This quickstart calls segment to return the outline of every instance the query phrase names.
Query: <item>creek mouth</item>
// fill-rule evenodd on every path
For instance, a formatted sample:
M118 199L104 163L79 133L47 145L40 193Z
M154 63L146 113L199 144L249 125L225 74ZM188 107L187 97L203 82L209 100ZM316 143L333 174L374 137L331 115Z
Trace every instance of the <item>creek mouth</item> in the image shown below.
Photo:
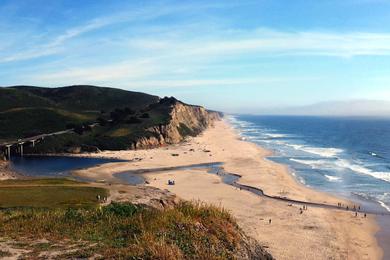
M116 162L127 162L127 160L99 158L83 157L61 156L27 156L23 157L16 157L11 160L11 169L22 176L29 177L50 177L54 178L63 177L70 177L82 181L96 181L96 180L72 175L73 171L97 166L102 164ZM163 172L177 170L206 169L208 174L213 174L219 176L221 180L224 184L230 185L241 190L248 191L258 196L265 197L270 199L282 201L294 204L342 210L347 210L334 205L303 201L290 199L286 197L272 196L264 193L262 189L255 187L239 183L240 175L224 171L223 162L214 162L210 163L206 163L186 165L182 166L141 169L114 173L113 175L119 182L130 185L141 185L146 183L143 174ZM390 212L384 211L376 208L366 208L358 212L386 216L390 216Z
M219 176L224 184L230 185L238 189L247 191L259 196L274 200L286 202L291 204L304 205L308 206L340 210L354 212L352 209L346 210L348 209L335 205L312 202L290 199L286 197L272 196L267 194L260 188L255 187L239 183L240 175L233 173L226 172L223 167L223 162L216 162L212 163L196 164L172 167L165 167L150 169L141 169L116 173L113 175L128 185L137 185L144 184L146 181L142 174L165 172L169 171L178 170L207 169L207 173ZM390 212L380 210L379 208L368 208L357 211L360 213L364 213L385 216L390 216Z
M31 155L33 156L13 157L10 163L10 169L15 172L24 177L45 178L57 178L70 177L75 178L79 180L84 180L84 178L80 178L72 175L73 171L97 166L102 164L116 162L125 162L125 160L114 159L98 158L86 157L64 156L51 156Z

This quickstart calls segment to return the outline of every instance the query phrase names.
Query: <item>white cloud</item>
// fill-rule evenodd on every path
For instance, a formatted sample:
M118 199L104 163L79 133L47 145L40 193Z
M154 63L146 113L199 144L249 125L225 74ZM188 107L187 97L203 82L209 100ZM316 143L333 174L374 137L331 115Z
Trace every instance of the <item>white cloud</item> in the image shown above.
M123 51L123 60L129 59L129 61L112 62L108 66L104 61L103 56L100 64L77 66L72 65L70 69L61 66L55 71L43 71L32 78L41 82L56 83L87 82L91 83L120 82L130 87L135 86L155 86L166 87L181 86L232 85L236 84L234 79L224 80L217 76L210 79L201 78L191 81L199 71L206 71L224 64L224 60L228 58L243 61L247 58L270 56L299 55L333 56L342 58L363 55L390 55L390 34L354 33L345 34L335 33L307 32L283 32L261 29L250 31L217 31L211 36L205 37L201 35L197 36L194 32L184 33L179 32L171 37L165 37L158 34L145 38L131 38L118 43L107 42L108 46L102 47L101 53L110 52L111 44ZM92 25L86 29L79 29L69 33L67 37L72 37L98 25ZM156 79L167 77L171 80L162 80L150 81L150 76ZM231 69L241 64L229 62ZM244 84L245 80L238 80L239 84ZM260 82L246 82L253 85ZM184 81L176 77L190 79Z
M55 82L65 84L73 84L76 82L92 83L90 84L101 82L115 80L124 80L122 79L131 80L146 77L152 74L157 73L158 69L151 63L147 60L141 60L139 61L131 62L107 65L104 66L84 68L82 67L66 69L56 72L49 73L41 75L36 75L31 79L35 81L46 82Z
M344 33L302 32L288 32L265 30L261 30L229 32L219 31L213 33L214 37L205 38L191 35L186 39L177 39L170 42L158 38L154 39L138 39L133 42L134 46L146 49L160 50L167 49L175 50L183 54L190 55L225 55L227 54L236 55L248 53L253 54L292 55L307 55L349 57L367 55L390 55L390 34L368 33Z
M311 78L278 77L253 77L251 78L230 78L208 79L196 79L174 80L152 80L132 81L126 84L127 87L136 88L151 88L155 87L162 88L193 87L200 87L205 86L209 87L232 86L251 86L278 82L305 81L309 81L313 79Z
M58 59L38 63L34 72L24 76L23 80L52 85L58 85L83 83L100 84L119 84L131 87L176 87L199 86L255 85L284 79L277 79L254 74L240 75L241 79L230 78L226 78L226 74L243 65L248 64L248 60L255 61L265 57L290 56L331 56L335 58L346 58L371 55L386 56L390 55L390 33L377 33L351 32L347 33L315 31L279 31L265 28L243 29L232 28L229 23L219 21L215 24L207 19L199 21L195 19L166 22L161 24L149 23L153 19L188 12L197 12L202 9L219 8L225 5L213 4L185 4L175 6L167 5L151 6L97 18L75 27L70 28L57 35L43 40L38 45L35 41L26 47L0 56L0 63L33 59L59 53ZM87 34L104 28L100 37L92 38ZM108 26L120 24L124 22L125 26L116 26L116 34L108 30ZM287 80L298 81L303 79L286 77ZM229 66L228 70L220 69L224 65ZM114 51L118 57L112 58Z
M148 21L162 16L171 14L194 8L194 6L188 5L167 6L156 4L143 9L133 9L130 11L125 11L109 16L99 17L91 20L83 24L69 29L62 33L49 39L43 38L41 43L34 43L2 56L0 54L0 63L19 61L27 60L42 57L59 53L64 51L66 42L89 32L101 29L108 26L123 23L127 23L135 21ZM199 5L198 8L208 8L208 5ZM26 42L21 41L16 44L22 45ZM25 41L29 43L29 39Z

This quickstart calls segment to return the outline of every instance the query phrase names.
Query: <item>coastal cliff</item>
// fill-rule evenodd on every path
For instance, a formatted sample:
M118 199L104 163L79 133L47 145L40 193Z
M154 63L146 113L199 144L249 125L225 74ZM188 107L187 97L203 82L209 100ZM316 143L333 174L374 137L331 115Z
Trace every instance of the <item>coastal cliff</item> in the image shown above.
M185 104L173 98L164 98L161 103L169 103L170 113L169 111L168 123L156 125L146 129L146 132L151 134L139 138L133 142L130 148L133 149L145 149L152 148L168 144L175 144L181 142L188 136L196 136L206 129L207 127L212 126L214 121L221 119L222 114L218 112L206 110L204 107Z

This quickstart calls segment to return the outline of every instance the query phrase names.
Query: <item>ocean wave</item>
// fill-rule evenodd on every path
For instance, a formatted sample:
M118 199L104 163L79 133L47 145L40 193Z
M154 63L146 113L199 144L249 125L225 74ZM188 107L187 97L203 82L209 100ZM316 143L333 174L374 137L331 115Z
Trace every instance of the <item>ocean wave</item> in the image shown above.
M313 159L300 159L290 158L290 161L297 162L297 163L307 165L314 169L329 168L332 166L330 162L325 160ZM334 165L333 166L334 168Z
M286 146L287 146L291 147L296 150L301 151L312 154L318 155L321 157L329 158L334 157L336 157L343 152L344 152L344 150L337 148L326 148L307 146L302 144L286 143L285 142Z
M380 179L385 181L390 182L390 172L381 172L375 171L365 167L358 164L354 164L345 159L341 159L336 161L336 164L340 166L341 167L349 169L355 172L367 175L369 175L375 178Z
M341 182L341 177L328 175L325 175L325 177L329 180L327 181L334 182Z
M337 159L333 160L321 159L300 159L290 158L290 161L296 162L302 164L310 166L313 169L320 169L341 170L345 170L347 169L353 171L353 172L372 176L373 177L385 181L390 182L390 172L381 172L370 169L358 164L359 163L354 163L345 159Z
M276 133L265 133L263 134L271 138L283 138L288 137L291 135Z
M286 143L286 145L295 149L296 150L300 150L303 146L304 148L304 145L294 144Z
M352 192L353 195L360 197L366 200L375 201L377 202L384 208L388 211L390 212L390 200L389 193L379 194L381 195L371 193L369 194L368 194L364 192Z
M378 200L379 204L389 212L390 212L390 206L389 206L382 201L379 200L379 202Z
M343 152L343 150L342 149L334 148L328 148L310 147L304 146L300 148L300 149L305 152L318 155L322 157L327 157L327 158L331 157L335 157L339 154Z

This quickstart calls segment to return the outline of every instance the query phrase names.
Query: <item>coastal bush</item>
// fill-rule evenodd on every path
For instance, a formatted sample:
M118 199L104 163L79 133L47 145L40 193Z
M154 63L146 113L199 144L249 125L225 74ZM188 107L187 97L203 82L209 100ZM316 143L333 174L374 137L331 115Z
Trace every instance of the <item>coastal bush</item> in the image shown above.
M0 211L0 237L9 237L20 244L24 244L23 249L31 250L32 245L31 241L46 239L50 245L43 247L34 247L34 254L45 252L53 247L66 249L72 245L79 245L76 251L68 252L64 250L60 258L66 258L89 257L93 255L99 255L103 258L148 259L230 259L235 258L240 251L247 250L243 243L245 237L235 221L228 212L222 209L199 203L183 202L172 208L162 210L138 206L128 203L113 203L102 208L78 209L17 209L5 211Z
M178 129L178 130L180 134L180 135L185 136L196 136L197 132L196 132L191 129L186 125L182 123L180 123Z

